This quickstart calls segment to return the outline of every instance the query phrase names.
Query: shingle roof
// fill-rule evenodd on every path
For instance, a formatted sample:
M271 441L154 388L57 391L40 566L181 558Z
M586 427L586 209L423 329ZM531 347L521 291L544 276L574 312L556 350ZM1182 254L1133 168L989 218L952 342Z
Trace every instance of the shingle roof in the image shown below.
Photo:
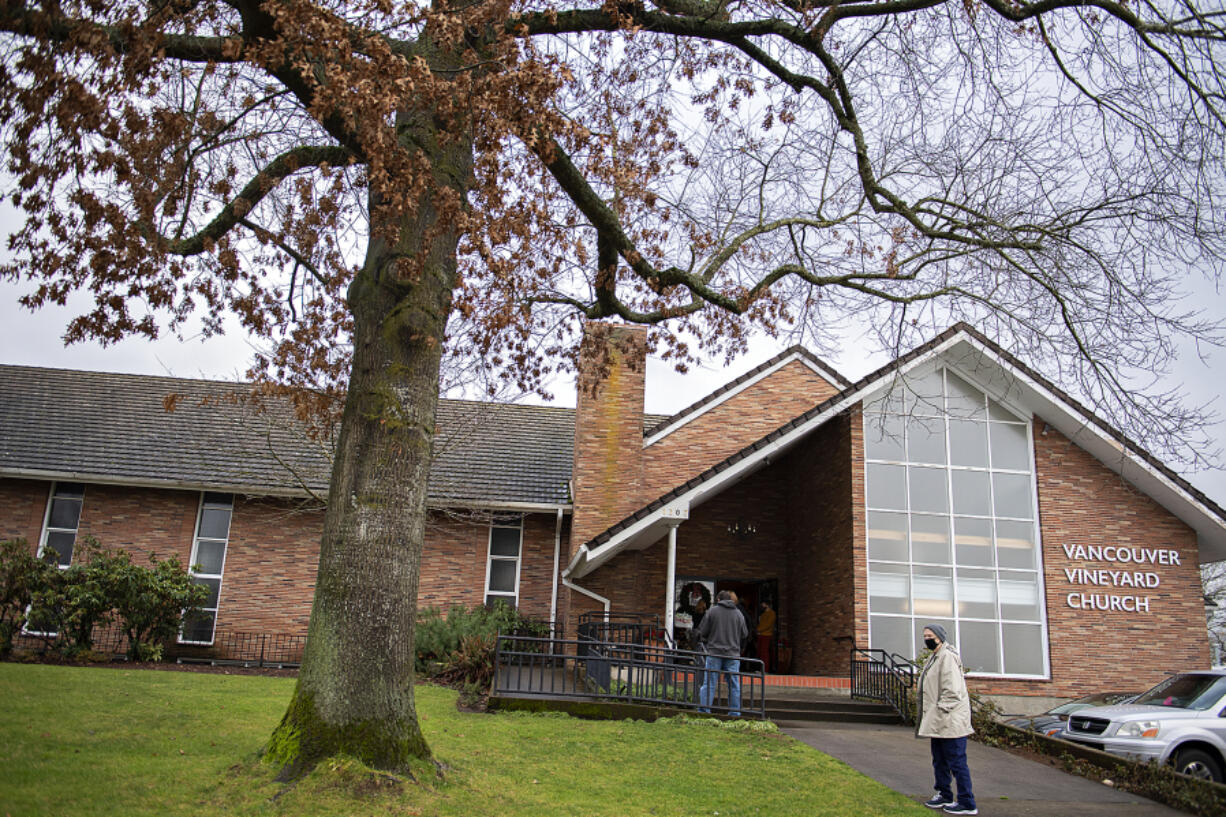
M437 502L531 503L561 505L570 503L568 483L571 476L573 460L574 409L555 407L444 400L439 405L435 457L431 469L429 491L431 500Z
M261 495L326 496L331 465L331 442L310 439L285 400L268 399L260 413L242 399L251 393L251 384L7 365L0 365L0 475L221 490ZM442 399L438 405L436 446L427 495L433 505L536 506L568 505L573 456L574 409L568 408ZM166 411L164 401L170 395L179 395L174 412ZM644 428L658 424L662 415L645 415Z
M0 365L0 472L11 475L24 473L111 481L231 489L266 485L268 493L301 494L326 488L330 465L325 445L308 443L286 407L273 400L268 416L258 416L252 407L235 401L250 392L249 385L162 377L115 374ZM175 411L167 412L163 401L170 394L182 395Z
M285 401L269 400L263 415L239 399L251 392L250 384L0 365L0 475L217 489L269 495L326 495L331 459L329 442L310 440ZM569 505L568 484L572 470L573 408L441 400L438 412L438 433L429 489L431 503ZM170 393L182 396L173 412L166 412L163 401Z

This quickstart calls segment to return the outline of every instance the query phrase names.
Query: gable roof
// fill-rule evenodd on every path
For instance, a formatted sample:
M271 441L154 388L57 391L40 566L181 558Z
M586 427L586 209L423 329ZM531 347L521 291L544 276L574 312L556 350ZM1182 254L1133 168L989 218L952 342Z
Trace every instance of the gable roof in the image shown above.
M764 379L793 361L799 361L839 388L846 388L851 384L844 376L802 346L794 345L702 398L689 406L661 421L645 433L644 446L650 445Z
M326 496L331 471L331 441L310 439L285 400L269 399L262 414L242 401L252 387L242 383L0 365L0 476L233 492L287 497ZM573 409L441 399L437 415L438 431L427 499L434 506L457 504L523 509L568 507L573 441ZM174 412L165 411L164 400L170 394L182 395Z
M939 357L972 377L999 397L1007 392L1008 401L1028 408L1197 532L1202 562L1226 559L1226 511L1144 449L1025 364L967 324L960 323L819 404L646 505L581 546L565 570L567 577L581 578L625 549L645 547L659 540L675 520L771 462L834 417L852 408L887 384L889 379Z

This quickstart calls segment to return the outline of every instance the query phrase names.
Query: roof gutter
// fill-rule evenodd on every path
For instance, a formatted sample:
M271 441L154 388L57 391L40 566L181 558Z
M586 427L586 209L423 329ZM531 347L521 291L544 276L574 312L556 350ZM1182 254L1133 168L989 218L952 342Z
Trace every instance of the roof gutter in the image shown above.
M200 491L209 491L233 493L249 496L266 496L295 499L313 499L316 495L304 488L289 488L263 484L204 482L163 478L122 476L69 470L62 471L42 469L5 468L0 470L0 478L79 482L97 485ZM322 486L319 491L326 495L327 486Z
M577 551L561 574L564 577L572 575L587 560L589 552L588 544L584 544Z
M313 488L280 486L268 484L209 482L153 477L107 474L83 471L22 468L0 468L0 478L23 479L43 481L78 482L89 484L141 488L234 493L245 496L326 501L328 489L326 484ZM572 503L543 503L512 501L466 500L449 498L441 499L427 497L427 508L433 510L446 510L452 508L514 512L569 513L573 511Z

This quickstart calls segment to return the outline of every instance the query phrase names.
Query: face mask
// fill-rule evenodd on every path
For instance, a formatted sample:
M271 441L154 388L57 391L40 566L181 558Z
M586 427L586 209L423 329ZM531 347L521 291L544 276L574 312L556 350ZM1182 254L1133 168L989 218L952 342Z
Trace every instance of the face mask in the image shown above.
M924 641L925 647L930 650L935 650L937 647L939 642L934 638L925 638Z

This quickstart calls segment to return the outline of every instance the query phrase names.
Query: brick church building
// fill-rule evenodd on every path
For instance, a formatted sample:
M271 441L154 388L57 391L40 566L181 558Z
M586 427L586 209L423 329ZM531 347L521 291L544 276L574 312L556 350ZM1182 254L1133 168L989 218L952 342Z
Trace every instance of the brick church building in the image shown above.
M1071 697L1091 690L1144 688L1171 670L1207 667L1210 659L1199 564L1226 558L1226 512L1156 459L973 328L960 324L854 384L799 346L784 352L670 417L644 415L645 333L640 327L591 326L583 347L576 409L441 400L419 598L420 606L476 605L502 599L534 617L573 624L582 613L655 613L679 638L715 591L732 588L754 609L765 599L778 610L778 671L806 677L846 677L852 645L914 656L924 622L943 623L981 693L1008 696ZM134 553L178 554L211 593L206 613L182 633L183 642L208 646L221 631L305 634L312 597L330 461L327 443L304 435L284 406L251 409L241 384L0 365L0 539L22 537L67 565L83 535Z

